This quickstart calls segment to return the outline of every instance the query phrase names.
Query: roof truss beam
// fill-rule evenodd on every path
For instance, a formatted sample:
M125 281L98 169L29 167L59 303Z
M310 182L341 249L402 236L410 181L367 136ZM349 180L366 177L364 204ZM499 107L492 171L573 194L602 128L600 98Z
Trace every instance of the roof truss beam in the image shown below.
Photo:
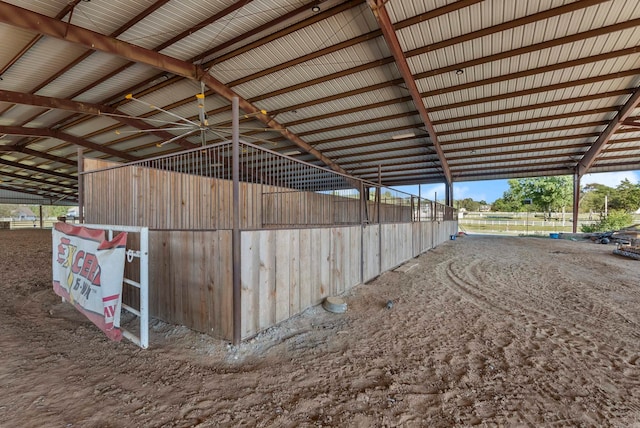
M45 190L38 188L27 186L21 186L15 187L3 185L0 184L0 189L14 192L18 192L32 195L41 197L42 198L50 198L52 203L58 200L67 199L65 200L77 201L77 194L71 193L65 193L49 189Z
M139 158L125 152L113 149L107 146L91 142L85 139L56 130L47 128L30 128L10 126L0 126L0 133L11 135L30 136L47 137L69 142L76 145L103 153L129 161L137 160ZM39 157L40 152L37 152Z
M0 158L0 164L10 166L14 168L28 170L40 174L53 176L74 182L72 181L77 181L77 177L67 174L51 170L44 169L29 165L23 164L24 163L15 162Z
M577 166L577 172L579 177L583 176L593 164L600 153L602 152L612 136L616 133L625 120L631 115L640 102L640 88L637 88L618 113L611 121L605 129L578 163Z
M216 79L199 66L176 58L165 55L92 31L79 27L61 22L43 15L0 1L0 21L11 25L30 30L52 37L111 54L194 80L203 82L210 88L229 101L236 97L239 101L240 108L247 113L255 115L256 119L278 132L337 172L346 173L341 167L273 119L242 97Z

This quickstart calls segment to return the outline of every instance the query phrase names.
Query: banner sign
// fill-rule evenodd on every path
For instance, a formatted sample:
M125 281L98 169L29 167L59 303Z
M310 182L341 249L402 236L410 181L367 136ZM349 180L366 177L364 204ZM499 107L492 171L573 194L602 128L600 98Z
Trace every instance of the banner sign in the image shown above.
M119 234L111 241L106 241L104 231L75 226L58 221L52 230L53 240L53 255L52 259L53 275L53 286L55 293L70 302L105 333L111 339L117 341L121 340L120 317L127 233L123 232Z

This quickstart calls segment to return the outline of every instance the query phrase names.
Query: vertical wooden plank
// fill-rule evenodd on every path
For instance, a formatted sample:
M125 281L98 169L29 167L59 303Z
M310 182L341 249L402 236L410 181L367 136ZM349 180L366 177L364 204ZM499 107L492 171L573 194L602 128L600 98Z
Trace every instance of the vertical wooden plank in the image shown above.
M323 297L322 273L326 268L327 261L323 259L322 244L322 232L328 230L326 229L314 228L310 230L310 267L311 277L310 288L312 304L319 304Z
M383 272L387 270L389 265L388 261L390 250L387 237L388 233L388 230L390 226L389 224L382 224L380 228L381 251L380 255L381 259L381 269Z
M313 305L312 292L312 278L311 267L312 263L311 252L311 233L310 229L299 229L299 264L300 268L299 275L300 301L301 311Z
M242 311L241 320L243 337L249 336L258 329L257 317L255 315L256 308L258 305L258 295L256 295L256 285L258 281L260 257L259 252L259 234L252 231L246 231L241 233L241 280L242 292L241 290Z
M220 285L219 273L221 269L222 259L219 253L219 247L218 232L215 231L197 232L196 248L199 247L202 252L202 258L204 262L201 267L202 271L202 297L199 308L202 315L203 332L214 335L218 337L222 337L221 325L222 320L218 318L220 314L220 304L218 294L218 288Z
M363 282L361 272L363 268L362 250L363 236L362 238L363 228L360 226L356 226L352 228L350 250L350 257L352 261L350 280L347 286L347 290Z
M319 241L319 245L320 253L319 257L320 269L320 297L319 295L320 300L327 296L331 295L332 291L331 287L332 279L332 270L333 263L331 250L332 232L332 228L325 228L320 230Z
M259 304L257 308L259 323L258 322L259 331L267 328L275 323L275 303L276 291L275 287L276 259L275 243L276 231L260 231L258 232L252 232L260 235L259 252L259 279L258 284Z
M172 311L177 323L185 325L183 294L183 280L185 267L185 261L190 260L186 258L182 258L187 251L186 245L185 232L181 231L177 231L172 233L173 240L171 246L171 264L170 268L172 273L173 299Z
M300 277L299 255L300 251L299 246L299 229L293 229L289 231L289 241L288 245L290 250L289 267L289 313L291 317L301 311L300 298Z
M344 276L346 264L344 247L345 243L345 233L348 233L348 228L343 228L337 227L331 229L331 258L330 256L331 264L331 294L339 294L344 292Z
M233 337L233 286L232 263L232 232L229 230L221 230L216 232L218 236L219 265L219 283L216 288L216 293L220 302L219 321L221 337L231 341ZM242 293L245 292L243 287Z
M162 239L161 232L155 231L149 231L149 238L149 310L151 315L162 318L160 315L159 306L160 291L162 287L164 279L164 274L162 253L165 247L163 244Z
M191 239L193 243L194 253L198 261L192 268L192 287L196 290L195 297L191 304L194 312L194 324L197 325L197 330L201 332L208 332L209 308L207 304L207 296L209 293L208 287L209 279L209 270L208 265L214 265L220 262L217 260L213 261L208 259L209 247L209 243L204 239L209 237L202 233L196 232L191 234Z
M280 322L290 317L290 271L289 267L290 261L290 249L289 245L290 235L290 230L275 230L276 238L276 274L275 321Z

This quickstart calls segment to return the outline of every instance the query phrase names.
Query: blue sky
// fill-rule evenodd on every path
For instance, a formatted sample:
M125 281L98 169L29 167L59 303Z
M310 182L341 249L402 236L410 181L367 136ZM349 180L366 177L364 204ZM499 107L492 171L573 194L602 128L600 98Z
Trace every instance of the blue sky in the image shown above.
M469 198L478 201L483 200L490 204L502 196L505 191L509 188L507 180L492 180L488 181L454 182L454 200ZM580 181L582 186L593 183L597 183L606 185L610 187L615 187L625 178L629 179L632 183L640 183L640 171L627 171L623 172L614 172L591 174L585 174ZM428 199L433 200L437 191L439 201L444 198L444 184L421 185L421 196ZM418 186L405 186L397 188L413 194L418 194Z

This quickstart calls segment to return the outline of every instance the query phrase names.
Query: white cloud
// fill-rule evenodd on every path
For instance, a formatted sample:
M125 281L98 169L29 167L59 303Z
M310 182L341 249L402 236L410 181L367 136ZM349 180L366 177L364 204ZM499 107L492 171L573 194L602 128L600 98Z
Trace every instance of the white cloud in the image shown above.
M626 178L633 184L640 182L640 176L638 171L625 171L623 172L611 172L601 173L585 174L581 180L581 187L588 184L593 184L595 183L605 185L611 187L616 187Z
M454 183L454 196L455 200L460 200L468 198L471 198L476 201L486 201L487 197L485 192L478 192L478 189L472 189L470 186L457 183Z
M444 183L440 183L442 184L426 185L421 186L421 197L433 200L437 191L437 196L439 200L443 200L445 197L445 187Z

